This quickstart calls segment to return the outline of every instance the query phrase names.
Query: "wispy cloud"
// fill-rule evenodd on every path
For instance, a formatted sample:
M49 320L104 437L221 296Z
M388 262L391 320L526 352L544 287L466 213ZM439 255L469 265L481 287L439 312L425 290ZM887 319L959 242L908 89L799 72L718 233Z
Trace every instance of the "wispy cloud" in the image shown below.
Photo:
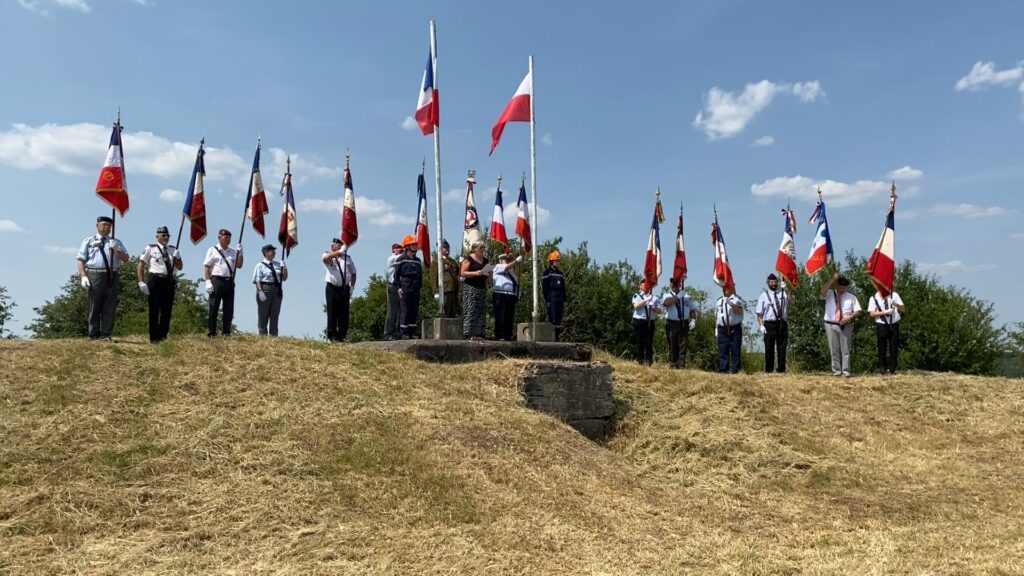
M949 261L936 263L922 262L918 264L918 269L924 272L932 273L938 275L945 275L980 271L994 269L996 265L988 264L966 264L959 260L951 260Z
M367 197L356 197L356 212L360 221L368 221L375 226L388 226L394 224L411 224L415 221L413 216L401 213L391 204L384 200ZM342 203L340 198L334 199L303 199L299 201L298 210L304 212L328 212L341 213Z
M775 141L773 137L769 135L765 135L755 140L751 145L753 147L763 147L772 146Z
M184 197L184 193L180 191L172 189L163 189L159 194L159 198L163 201L171 203L181 201Z
M848 183L831 180L818 180L803 176L797 176L773 178L751 186L751 194L759 198L786 197L813 202L817 201L817 190L820 185L825 201L829 207L843 207L861 204L874 199L883 198L889 195L891 185L889 182L864 180Z
M518 214L516 203L514 201L504 206L503 217L506 230L509 236L514 235L515 224ZM551 211L538 204L537 209L537 213L538 227L543 228L552 221ZM532 219L532 209L530 216Z
M79 249L78 247L68 246L42 245L41 249L45 252L56 254L77 254Z
M1012 239L1024 239L1024 233L1012 233L1008 236Z
M546 132L541 138L541 143L547 146L553 146L554 142L553 143L553 138L550 132Z
M406 116L404 120L400 123L400 127L405 130L411 131L420 129L416 120L411 116Z
M951 216L972 219L1001 216L1011 212L1005 208L996 206L985 207L967 203L954 204L946 203L940 203L931 207L930 213L935 216Z
M766 80L753 84L747 84L742 92L738 94L713 87L709 91L705 99L705 109L697 114L692 124L695 128L704 132L710 140L715 140L733 137L742 132L752 119L770 104L778 94L787 94L795 96L802 102L812 102L824 98L825 94L818 81L802 82L793 84L787 83L777 83Z
M51 16L50 7L54 7L75 10L85 14L91 12L91 6L84 0L18 0L18 4L23 8L29 11L45 17Z
M891 171L887 174L887 178L894 180L915 180L921 178L923 175L923 171L913 168L907 165Z
M1004 70L997 71L994 62L979 62L975 63L969 73L958 80L954 87L956 91L976 91L983 90L991 86L1009 85L1018 82L1024 75L1024 65L1018 63L1015 67Z
M5 219L0 219L0 232L12 232L17 233L26 232L26 230L15 222L11 220Z

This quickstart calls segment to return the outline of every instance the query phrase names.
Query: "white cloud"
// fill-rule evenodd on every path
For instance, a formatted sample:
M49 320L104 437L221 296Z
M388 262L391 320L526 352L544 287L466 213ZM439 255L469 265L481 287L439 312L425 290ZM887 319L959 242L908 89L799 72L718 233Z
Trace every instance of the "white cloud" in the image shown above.
M985 207L966 203L955 204L941 203L931 207L930 214L937 216L950 216L961 217L971 219L1000 216L1009 213L1007 209L996 206Z
M17 233L24 232L27 231L15 222L11 220L4 219L0 219L0 232L13 232Z
M892 171L887 174L887 178L894 180L913 180L921 178L923 175L923 171L913 168L907 165Z
M264 175L264 185L270 189L278 190L283 177L289 155L291 159L291 171L293 175L293 182L300 184L312 179L336 179L340 181L343 171L340 166L329 166L321 163L316 159L310 160L297 153L290 153L280 148L271 148L268 150L271 156L269 164L263 157L261 165L261 170ZM271 183L277 183L273 187Z
M77 254L79 249L78 247L70 246L43 245L42 250L49 253L60 254Z
M774 138L769 135L765 135L755 140L751 145L753 147L763 147L772 146L774 143Z
M1020 64L1008 70L996 71L994 62L979 62L975 63L968 74L958 80L955 86L956 91L975 91L982 90L988 87L1015 83L1024 76L1024 65Z
M714 140L733 137L740 133L754 117L768 106L778 94L790 94L796 96L802 102L812 102L826 95L817 81L805 82L793 84L779 83L763 80L755 84L747 84L740 95L725 91L717 87L712 87L707 94L705 110L698 113L692 124L696 128L705 132L710 140Z
M554 145L554 141L553 143L553 138L550 132L546 132L541 138L541 143L549 147Z
M411 131L415 130L419 130L419 125L415 119L411 116L406 116L404 120L400 123L400 127L405 130Z
M18 0L18 4L25 9L45 17L49 17L51 13L48 7L53 6L69 9L76 10L83 13L87 13L91 11L91 6L84 0Z
M760 197L786 197L813 202L817 201L817 190L820 185L826 205L830 207L842 207L856 205L875 199L889 197L891 183L879 181L862 180L851 183L847 183L830 180L816 180L798 174L797 176L772 178L761 183L751 185L751 194Z
M416 220L410 215L399 213L394 206L383 200L367 197L355 197L357 218L361 221L368 221L372 224L379 226L388 226L394 224L412 224ZM342 202L341 198L331 199L307 199L299 199L298 210L304 212L328 212L341 213Z
M503 218L506 229L506 232L510 237L514 235L515 225L518 214L518 212L514 197L512 202L504 205ZM543 229L550 223L552 218L550 211L539 205L537 207L537 219L539 223L539 228ZM530 216L532 219L532 209Z
M1008 236L1012 239L1024 239L1024 233L1012 233Z
M166 202L172 202L170 203L181 201L184 197L184 193L180 191L172 189L163 189L159 194L160 199Z
M924 272L932 273L938 275L942 275L971 272L993 269L996 267L990 264L966 264L959 260L951 260L946 262L934 263L922 262L918 264L918 269Z

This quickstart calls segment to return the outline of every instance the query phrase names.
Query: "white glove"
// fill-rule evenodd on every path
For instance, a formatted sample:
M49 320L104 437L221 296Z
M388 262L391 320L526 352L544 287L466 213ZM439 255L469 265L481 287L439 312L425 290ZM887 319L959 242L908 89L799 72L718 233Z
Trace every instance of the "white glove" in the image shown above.
M514 261L515 262L521 262L523 261L523 257L522 255L518 255Z
M142 293L147 296L150 294L150 291L147 284L144 282L139 282L138 285L139 288Z
M267 297L266 293L261 291L257 291L257 297L260 303L261 302L265 302L267 301Z
M690 331L691 330L695 329L695 327L696 323L694 319L690 319L688 324L689 326Z
M440 298L440 297L439 293L434 293L433 296L435 300L439 300Z
M893 315L894 309L890 308L886 308L888 309L883 310L883 314L886 315L890 316Z
M235 248L238 253L242 253L243 251L243 247L241 243L238 243Z
M209 294L212 294L214 290L213 284L211 280L206 280L205 283L206 292Z
M87 276L82 276L81 279L81 286L84 288L88 289L91 285L89 280Z
M281 264L281 268L282 270L286 269L286 262L282 261Z
M760 325L759 327L760 331L763 335L765 335L767 331L765 326L764 325Z

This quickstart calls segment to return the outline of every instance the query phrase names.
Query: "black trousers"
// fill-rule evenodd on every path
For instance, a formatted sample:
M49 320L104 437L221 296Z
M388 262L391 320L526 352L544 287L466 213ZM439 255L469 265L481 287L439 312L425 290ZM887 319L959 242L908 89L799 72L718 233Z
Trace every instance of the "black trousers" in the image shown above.
M891 324L876 323L876 332L878 352L878 366L879 370L884 372L895 373L898 361L899 339L899 322Z
M338 286L326 282L325 294L327 318L327 340L332 341L341 341L346 339L349 325L349 313L351 290L349 286Z
M786 372L786 352L788 344L788 322L784 321L764 321L766 332L764 336L765 362L765 372L770 373L776 369L775 361L777 356L777 372L782 373Z
M654 327L655 323L652 321L636 319L634 318L632 322L634 330L635 343L636 347L636 359L638 363L650 365L653 363L653 345Z
M689 328L689 321L666 320L665 330L668 347L669 366L672 368L684 368L687 349L687 343Z
M516 295L497 292L492 292L492 299L494 318L494 339L510 341L513 339L513 325L515 309L518 298Z
M165 339L168 335L176 286L176 281L173 275L160 275L150 274L147 281L149 292L148 301L149 323L149 337L151 342L158 342Z
M401 334L403 338L412 338L416 336L415 332L417 325L417 321L420 296L420 287L416 286L401 286L402 292L400 299L400 308L399 321Z
M225 336L230 334L233 317L234 291L234 282L230 277L212 276L213 292L209 298L208 336L215 336L217 332L217 321L218 311L221 310L221 320L222 332Z
M555 327L555 340L560 342L561 325L564 314L564 305L565 303L564 294L560 293L552 293L549 300L546 302L546 306L548 319Z

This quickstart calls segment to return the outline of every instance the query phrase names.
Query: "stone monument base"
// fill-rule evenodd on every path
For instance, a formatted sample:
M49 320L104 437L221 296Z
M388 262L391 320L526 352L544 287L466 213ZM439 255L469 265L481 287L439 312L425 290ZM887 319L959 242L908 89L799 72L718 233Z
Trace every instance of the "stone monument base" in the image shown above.
M521 342L555 342L555 330L554 325L548 322L526 322L517 324L517 340Z
M455 318L435 318L423 321L421 331L422 339L427 340L463 340L463 336L462 332L463 326L462 318L457 317Z

